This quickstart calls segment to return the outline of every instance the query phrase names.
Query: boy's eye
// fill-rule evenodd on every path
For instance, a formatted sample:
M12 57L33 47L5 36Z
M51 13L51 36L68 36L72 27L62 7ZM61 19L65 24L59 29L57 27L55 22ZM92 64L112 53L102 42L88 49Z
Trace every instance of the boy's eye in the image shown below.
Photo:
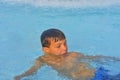
M64 45L66 46L67 44L65 41Z
M57 45L56 48L60 48L60 45Z

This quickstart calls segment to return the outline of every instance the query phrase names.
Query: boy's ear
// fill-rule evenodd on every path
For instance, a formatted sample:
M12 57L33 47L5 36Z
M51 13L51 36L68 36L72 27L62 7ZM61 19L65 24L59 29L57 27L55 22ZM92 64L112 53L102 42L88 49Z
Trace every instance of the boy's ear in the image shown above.
M49 51L49 48L47 47L43 47L42 50L46 53L50 52Z

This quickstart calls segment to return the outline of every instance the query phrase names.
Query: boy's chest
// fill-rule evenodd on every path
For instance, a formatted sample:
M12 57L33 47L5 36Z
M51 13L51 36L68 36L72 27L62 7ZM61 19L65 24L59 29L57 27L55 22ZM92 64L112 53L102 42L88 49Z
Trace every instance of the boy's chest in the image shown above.
M62 67L63 63L64 62L62 58L56 57L45 57L44 59L44 63L48 65L48 66L57 67Z

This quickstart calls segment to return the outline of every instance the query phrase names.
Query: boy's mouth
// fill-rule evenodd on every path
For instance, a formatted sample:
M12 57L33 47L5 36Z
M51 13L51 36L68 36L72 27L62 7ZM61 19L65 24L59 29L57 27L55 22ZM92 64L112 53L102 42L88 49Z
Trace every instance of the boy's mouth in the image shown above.
M66 55L68 53L66 52L61 55Z

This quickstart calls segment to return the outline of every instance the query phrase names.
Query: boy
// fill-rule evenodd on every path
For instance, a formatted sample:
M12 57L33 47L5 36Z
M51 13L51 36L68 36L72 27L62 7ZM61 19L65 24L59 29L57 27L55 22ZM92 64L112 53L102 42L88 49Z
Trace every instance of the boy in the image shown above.
M79 53L73 52L68 53L67 50L68 52L68 47L67 45L66 38L63 32L57 29L49 29L45 31L44 31L41 36L41 39L42 49L44 53L44 55L37 58L36 60L36 64L29 69L29 70L24 73L20 75L15 77L15 80L19 80L23 77L31 75L37 71L40 67L46 64L46 65L51 66L60 73L63 74L68 77L74 80L80 80L81 77L81 80L87 80L87 78L90 78L94 76L94 73L95 69L93 68L88 68L88 63L86 62L87 63L79 62L78 64L77 59L80 58L84 57L83 55Z

